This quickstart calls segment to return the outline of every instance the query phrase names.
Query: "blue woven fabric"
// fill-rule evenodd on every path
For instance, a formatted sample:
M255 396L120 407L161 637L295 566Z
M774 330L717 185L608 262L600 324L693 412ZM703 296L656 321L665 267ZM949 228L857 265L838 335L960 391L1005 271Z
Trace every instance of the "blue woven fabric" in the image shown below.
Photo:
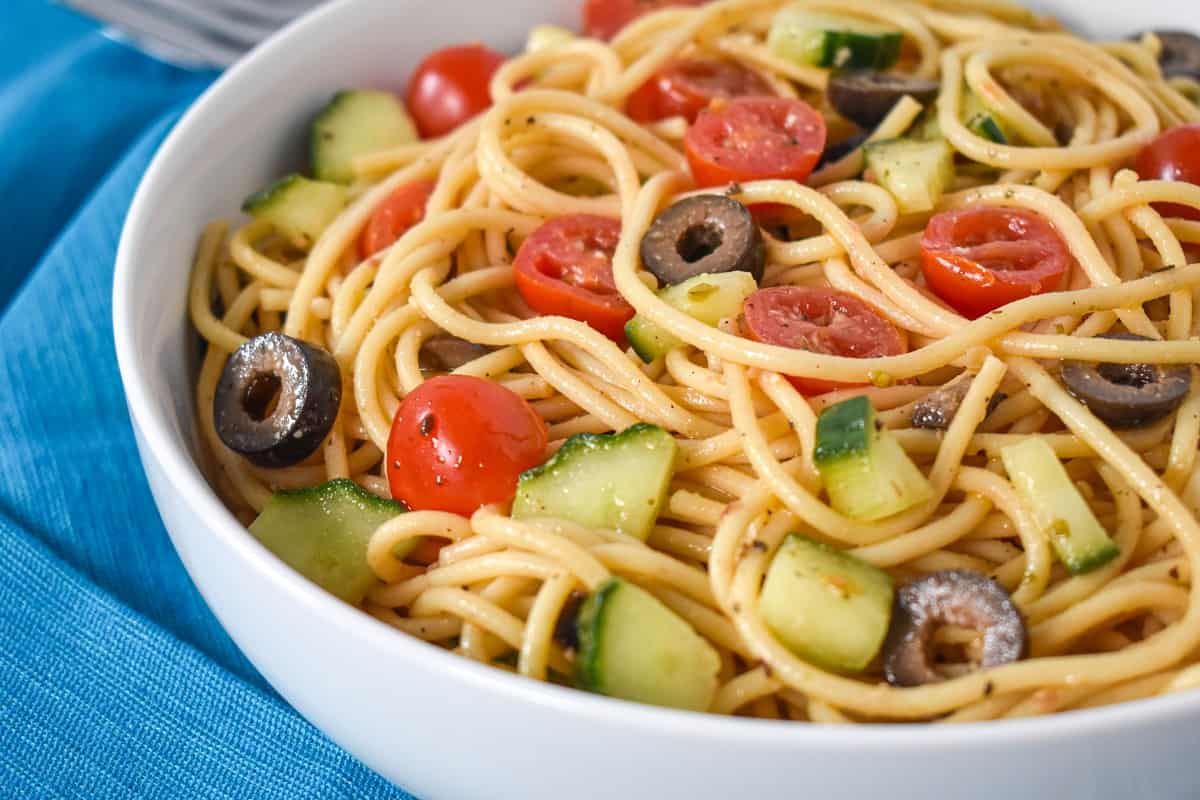
M191 98L209 79L167 68L100 37L93 26L75 23L60 28L57 53L52 29L40 49L51 54L39 62L0 58L0 188L5 192L6 226L0 230L0 251L15 257L0 273L0 296L24 277L29 235L60 231L86 191L95 189L0 318L0 798L408 798L320 734L277 697L224 634L185 574L155 511L136 453L118 377L110 325L113 262L120 228L137 182L179 111L164 108ZM5 32L20 14L66 14L30 0L6 0ZM88 167L79 173L35 163L54 153ZM55 82L30 82L27 74L61 57ZM128 152L98 188L94 179L125 148ZM129 149L129 137L154 116L159 120ZM10 181L23 173L23 191L15 195ZM41 130L29 110L43 114Z

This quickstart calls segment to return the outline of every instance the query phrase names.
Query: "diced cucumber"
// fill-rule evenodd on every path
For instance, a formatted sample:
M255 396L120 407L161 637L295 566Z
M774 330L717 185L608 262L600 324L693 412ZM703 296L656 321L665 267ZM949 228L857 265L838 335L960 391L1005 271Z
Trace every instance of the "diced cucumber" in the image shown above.
M865 147L866 165L872 172L876 181L894 196L901 213L925 212L933 209L955 177L954 152L948 143L941 139L922 141L904 138L871 143Z
M814 459L832 506L841 513L860 520L873 521L893 515L930 499L933 493L930 483L906 454L893 434L878 422L875 411L867 397L858 396L826 408L818 418Z
M302 250L310 248L324 230L343 210L347 201L346 189L338 184L312 180L293 174L283 178L265 189L247 198L243 205L243 211L258 219L270 222L278 233Z
M369 494L349 479L337 479L313 488L275 493L249 528L250 532L279 558L313 582L345 601L358 605L376 578L366 561L367 546L374 532L380 525L406 511L401 504ZM412 539L394 552L397 557L403 557L418 540Z
M1059 559L1072 574L1081 574L1099 567L1119 555L1119 548L1100 523L1071 479L1052 448L1041 436L1031 435L1025 441L1001 449L1001 459L1023 503L1031 510L1038 525L1046 532Z
M715 326L722 318L735 316L739 313L746 298L758 288L753 276L746 271L698 275L660 291L658 297L669 305L710 326ZM643 316L637 315L626 324L625 331L629 343L642 360L648 363L684 343L680 339Z
M1013 142L1014 138L1007 124L984 104L981 98L968 88L964 88L962 111L962 119L965 126L978 136L998 144L1007 144Z
M319 180L348 184L355 177L352 167L353 158L387 148L418 141L418 136L414 124L399 99L388 92L361 89L338 92L312 122L310 133L310 150L314 176Z
M578 434L571 437L549 461L520 475L512 510L512 518L554 517L589 527L614 529L644 541L650 534L664 501L673 473L678 446L673 437L660 427L641 422L617 434Z
M800 657L825 668L842 671L860 671L868 665L878 652L888 631L893 600L893 583L887 573L850 555L797 534L790 534L780 546L767 572L760 599L760 612L769 629L790 650Z
M526 40L525 52L530 53L544 49L563 45L575 40L576 36L573 32L563 27L551 24L538 24L531 29Z
M820 67L886 69L894 64L899 55L903 34L895 29L850 16L814 12L802 5L784 7L775 16L768 32L767 43L772 54L791 61Z
M579 688L627 700L688 710L705 711L711 704L716 690L720 659L714 648L685 621L645 590L621 578L610 578L598 587L582 605L577 623L579 643L576 682Z

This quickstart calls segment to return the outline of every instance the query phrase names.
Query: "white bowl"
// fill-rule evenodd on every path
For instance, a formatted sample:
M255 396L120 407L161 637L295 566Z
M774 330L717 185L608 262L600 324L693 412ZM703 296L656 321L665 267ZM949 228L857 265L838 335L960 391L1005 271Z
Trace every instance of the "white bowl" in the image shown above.
M235 215L239 199L296 163L308 118L335 89L356 84L400 88L417 59L438 45L478 39L513 52L536 21L575 24L581 0L343 0L321 8L280 33L223 76L191 109L160 150L136 194L120 245L114 291L116 351L142 460L163 520L189 573L227 631L275 688L309 720L374 769L423 798L681 798L862 798L878 792L889 798L1055 796L1061 798L1200 797L1200 692L1033 720L950 727L925 726L837 727L723 718L635 705L522 679L457 657L387 627L309 584L256 542L223 506L196 467L191 356L195 342L185 315L185 293L195 240L207 220ZM1099 34L1118 35L1152 26L1200 29L1195 0L1163 0L1142 4L1077 0L1049 7Z

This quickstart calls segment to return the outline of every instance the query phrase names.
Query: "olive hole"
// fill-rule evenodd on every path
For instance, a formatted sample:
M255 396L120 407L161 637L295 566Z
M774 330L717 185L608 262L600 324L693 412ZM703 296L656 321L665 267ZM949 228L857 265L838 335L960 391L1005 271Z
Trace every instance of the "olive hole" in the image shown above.
M243 407L248 415L255 421L261 421L271 416L278 406L282 390L282 382L278 375L271 373L259 373L251 380L246 389L243 399Z
M679 255L686 263L694 263L710 255L720 248L723 242L723 230L718 226L709 222L703 222L688 227L679 238L676 248Z
M1148 364L1117 364L1104 362L1098 365L1097 369L1102 378L1114 385L1127 386L1139 389L1155 382L1157 377L1155 367Z

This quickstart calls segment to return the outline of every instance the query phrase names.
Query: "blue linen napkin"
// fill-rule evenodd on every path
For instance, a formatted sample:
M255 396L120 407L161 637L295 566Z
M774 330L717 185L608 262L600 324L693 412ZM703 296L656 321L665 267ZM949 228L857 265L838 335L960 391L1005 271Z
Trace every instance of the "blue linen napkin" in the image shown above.
M94 169L126 144L132 125L152 114L159 118L95 191L0 318L0 797L10 798L410 798L333 744L280 700L228 639L190 582L160 523L139 465L117 373L110 323L113 261L120 228L138 180L179 111L164 112L164 103L194 95L208 78L185 75L103 39L87 26L74 30L57 79L31 101L43 113L81 121L105 106L113 110L82 130L44 120L56 141L23 141L32 127L5 128L3 120L20 119L30 107L9 108L11 81L0 83L0 189L29 160L51 154L96 152ZM0 249L6 252L25 235L60 228L83 184L81 175L65 169L20 195L26 200L0 233ZM0 296L22 276L15 259L0 276ZM71 108L63 109L47 97L73 98Z

